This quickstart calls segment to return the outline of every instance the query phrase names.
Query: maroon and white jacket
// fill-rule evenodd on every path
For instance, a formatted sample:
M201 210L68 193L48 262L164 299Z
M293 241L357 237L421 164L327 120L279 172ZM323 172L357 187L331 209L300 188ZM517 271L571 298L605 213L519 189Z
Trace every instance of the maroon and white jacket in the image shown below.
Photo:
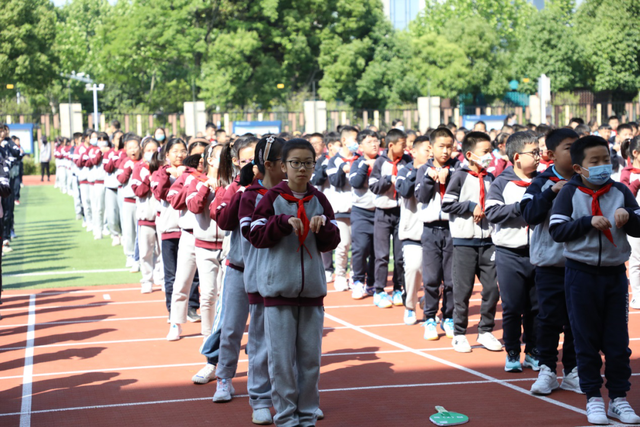
M147 161L140 161L135 166L133 170L131 187L136 197L136 218L139 225L155 227L155 221L157 214L157 207L158 201L152 196L149 167Z
M186 202L188 210L195 216L195 222L193 230L196 247L212 250L221 250L225 234L224 230L220 229L215 221L211 219L210 208L215 198L217 197L218 191L214 191L207 185L208 177L203 174L194 174L188 188ZM220 189L221 195L224 189Z
M172 185L176 180L166 171L171 165L164 165L152 174L150 181L151 189L154 196L161 205L157 213L156 224L158 230L161 234L162 240L172 239L176 239L180 238L181 232L178 222L179 216L179 212L172 208L170 203L167 198Z

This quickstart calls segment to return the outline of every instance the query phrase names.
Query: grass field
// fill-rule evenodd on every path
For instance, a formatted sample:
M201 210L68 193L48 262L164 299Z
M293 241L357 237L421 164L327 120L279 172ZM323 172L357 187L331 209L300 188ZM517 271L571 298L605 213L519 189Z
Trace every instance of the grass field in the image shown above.
M16 221L15 230L17 238L12 241L13 252L3 257L3 289L23 289L122 284L137 283L141 275L129 273L125 266L126 259L120 246L112 247L110 237L95 242L92 234L84 230L81 224L75 217L72 198L51 186L25 186L21 191L21 205L15 208ZM93 270L124 270L113 272L87 272Z

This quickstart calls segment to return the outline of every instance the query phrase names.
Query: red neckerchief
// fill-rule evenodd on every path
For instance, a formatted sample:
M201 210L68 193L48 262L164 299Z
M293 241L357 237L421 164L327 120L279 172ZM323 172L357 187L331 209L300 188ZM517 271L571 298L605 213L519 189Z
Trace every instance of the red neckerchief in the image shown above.
M298 207L297 216L303 223L303 233L298 236L299 241L300 245L298 249L299 252L300 247L303 247L310 230L310 222L307 216L306 211L304 207L304 203L310 201L314 197L313 193L301 199L296 198L295 196L284 193L279 193L287 202L297 203ZM311 258L311 254L309 253L309 254Z
M639 174L640 174L640 169L636 168L630 168L630 173Z
M396 160L391 162L393 166L392 167L392 174L393 176L397 176L398 172L398 165L403 158L401 157Z
M475 172L471 170L469 170L469 174L475 177L479 177L479 203L482 209L482 212L484 212L485 206L485 190L486 192L484 181L484 177L488 174L486 170L482 168L479 172Z
M546 161L542 159L540 159L540 163L541 163L547 166L547 168L555 163L554 162L553 160L548 160Z
M516 180L512 181L514 184L520 187L528 187L531 185L531 181L527 182L528 181L523 181Z
M577 188L584 193L590 195L592 198L592 216L603 216L600 206L598 198L602 195L607 193L610 189L613 183L609 183L596 191L591 190L591 189L579 186ZM602 232L605 236L613 245L617 247L613 241L611 230L607 229Z

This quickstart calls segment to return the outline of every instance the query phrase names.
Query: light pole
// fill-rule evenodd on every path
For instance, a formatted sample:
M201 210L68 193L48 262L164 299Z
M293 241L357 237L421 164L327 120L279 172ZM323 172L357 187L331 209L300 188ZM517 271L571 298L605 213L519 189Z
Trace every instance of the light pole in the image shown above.
M93 84L88 83L86 86L86 90L93 91L93 96L94 114L93 112L94 120L94 128L96 131L99 130L98 107L98 103L97 92L104 90L104 84L97 84L93 83Z

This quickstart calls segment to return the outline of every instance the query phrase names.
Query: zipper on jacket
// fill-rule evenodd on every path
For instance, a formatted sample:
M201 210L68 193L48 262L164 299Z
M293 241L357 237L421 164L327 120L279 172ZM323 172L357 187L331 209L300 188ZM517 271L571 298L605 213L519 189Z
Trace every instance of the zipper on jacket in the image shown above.
M303 293L305 285L304 265L304 252L302 247L300 247L300 251L299 249L301 260L301 270L302 284L301 289L298 296L300 298L302 293Z
M599 267L601 263L602 245L602 240L601 238L602 232L598 232L599 248L598 258L598 262L597 266Z

